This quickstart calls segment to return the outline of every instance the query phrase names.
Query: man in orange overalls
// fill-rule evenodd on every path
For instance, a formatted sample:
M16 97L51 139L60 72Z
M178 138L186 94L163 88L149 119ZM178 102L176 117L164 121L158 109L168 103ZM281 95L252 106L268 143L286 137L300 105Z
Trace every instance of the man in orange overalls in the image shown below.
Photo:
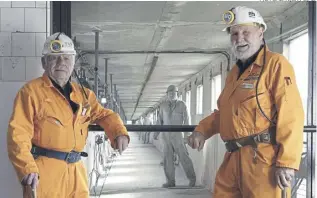
M304 111L296 82L293 67L282 54L270 52L263 39L263 34L267 27L259 12L253 9L239 6L225 13L223 17L228 26L225 30L230 34L233 53L238 59L237 63L228 74L224 88L218 100L218 110L201 121L188 140L191 147L199 150L203 148L205 140L218 133L225 142L227 151L223 162L218 171L214 187L213 198L281 198L281 189L287 188L287 197L291 197L289 185L295 173L299 168L301 157L303 142Z
M18 178L24 186L30 186L34 191L37 186L37 194L38 198L89 198L88 181L84 165L81 160L81 156L88 156L83 151L88 133L88 126L92 123L96 123L103 127L111 142L112 147L119 150L120 153L127 148L129 141L129 137L126 129L118 114L108 109L104 109L98 102L95 95L90 89L81 88L78 84L71 82L70 78L74 68L76 52L72 40L66 35L60 33L57 33L47 38L44 44L42 63L45 72L42 77L33 80L24 85L19 91L15 99L12 116L9 125L7 140L8 155L17 173ZM30 197L30 188L25 188L24 197Z

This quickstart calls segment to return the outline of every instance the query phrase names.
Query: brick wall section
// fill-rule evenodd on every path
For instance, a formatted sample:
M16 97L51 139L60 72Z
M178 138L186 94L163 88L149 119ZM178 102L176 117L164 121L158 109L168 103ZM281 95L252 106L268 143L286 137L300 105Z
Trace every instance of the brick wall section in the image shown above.
M35 1L1 1L0 4L0 82L25 82L42 75L43 71L40 60L43 44L50 31L50 2L43 1L39 2Z

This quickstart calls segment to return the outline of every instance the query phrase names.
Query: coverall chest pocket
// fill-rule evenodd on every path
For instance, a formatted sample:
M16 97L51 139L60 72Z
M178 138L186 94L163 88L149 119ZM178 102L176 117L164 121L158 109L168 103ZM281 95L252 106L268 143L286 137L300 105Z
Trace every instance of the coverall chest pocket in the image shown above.
M176 111L172 113L170 117L171 124L174 125L182 125L184 121L183 114L182 112Z
M250 135L254 134L257 130L263 129L264 125L266 126L267 125L267 121L263 119L265 119L258 106L255 89L250 89L252 90L240 90L240 93L236 96L238 96L238 100L239 102L238 107L235 112L238 117L241 129L241 133L246 133L242 135ZM259 89L258 94L258 100L261 107L265 114L270 116L271 114L270 107L271 102L269 93L266 91L260 91Z
M55 115L51 112L45 112L44 116L39 120L40 136L40 144L44 146L56 148L62 148L67 147L69 133L73 133L67 128L72 125L68 124L71 123L71 118L68 122L65 118L61 117L63 116Z

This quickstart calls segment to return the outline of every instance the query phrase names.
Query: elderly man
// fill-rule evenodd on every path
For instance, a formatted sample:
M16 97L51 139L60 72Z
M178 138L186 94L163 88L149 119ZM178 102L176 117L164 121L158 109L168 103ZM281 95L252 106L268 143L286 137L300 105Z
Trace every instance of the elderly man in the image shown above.
M233 51L238 60L228 75L225 86L218 100L218 110L201 121L188 140L191 147L199 150L203 148L205 140L218 133L225 142L227 150L222 164L217 173L214 190L213 198L261 198L271 197L277 198L281 197L281 189L286 189L289 198L291 196L289 187L295 171L299 169L303 142L303 135L304 113L292 66L285 57L280 54L269 51L263 39L263 34L266 29L266 24L257 10L245 7L236 7L224 14L224 19L228 25L226 29L230 36Z
M108 109L104 109L98 102L94 93L90 90L71 82L70 78L74 68L76 52L72 40L62 33L56 33L46 39L44 45L42 63L45 72L42 77L33 80L24 85L17 94L14 104L12 116L9 125L7 140L8 155L17 173L18 178L25 187L24 197L29 197L31 189L36 190L38 197L63 198L69 197L84 198L89 198L88 182L85 168L81 160L81 156L88 156L83 151L88 133L88 128L89 124L94 123L101 125L104 129L111 142L112 147L119 150L120 154L127 148L129 141L129 137L126 129L119 115Z
M189 186L191 187L195 186L196 181L196 177L192 161L189 156L187 149L184 143L183 134L179 133L172 132L170 133L161 133L164 147L163 151L164 155L164 170L166 177L167 182L162 186L165 188L171 187L175 187L175 176L174 155L174 151L179 157L179 161L180 161L188 179L189 179ZM162 103L160 106L158 122L159 125L189 125L189 118L188 111L186 105L183 101L177 99L177 95L178 89L174 85L170 85L167 89L167 101Z

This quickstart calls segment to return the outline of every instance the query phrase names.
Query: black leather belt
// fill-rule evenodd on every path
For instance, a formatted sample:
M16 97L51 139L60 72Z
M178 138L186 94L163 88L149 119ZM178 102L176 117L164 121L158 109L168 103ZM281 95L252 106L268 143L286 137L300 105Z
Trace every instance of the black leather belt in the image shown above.
M245 137L240 139L226 141L225 144L227 151L231 153L232 152L234 152L238 150L242 147L250 145L251 146L254 148L256 148L258 143L276 144L275 136L276 132L275 127L273 129L273 127L268 130L259 134L254 135Z
M35 157L38 156L45 156L51 158L53 158L65 161L68 163L73 163L77 162L81 160L81 156L86 157L89 155L85 152L78 152L74 151L68 152L63 152L52 150L47 149L43 148L33 145L31 151L31 152Z

